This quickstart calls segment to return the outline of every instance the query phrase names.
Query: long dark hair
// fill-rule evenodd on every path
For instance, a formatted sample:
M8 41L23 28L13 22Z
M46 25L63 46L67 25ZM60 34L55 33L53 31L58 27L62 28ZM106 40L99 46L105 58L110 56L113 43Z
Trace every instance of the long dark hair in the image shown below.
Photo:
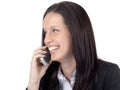
M71 2L66 1L62 2L54 4L47 9L44 15L43 20L49 12L53 12L58 13L63 16L65 24L66 24L71 35L72 41L72 48L73 54L75 58L76 62L76 78L75 83L73 89L74 90L94 90L95 77L96 73L97 63L97 56L95 43L93 31L91 23L89 18L86 12L81 6L77 4L72 2ZM53 62L54 64L52 64L48 69L44 77L47 81L47 82L42 83L49 86L46 86L50 88L46 89L43 86L43 90L55 90L53 89L56 83L58 83L57 78L57 73L59 65L58 63L56 64L55 64L56 62ZM42 40L44 40L45 35L43 30L43 35ZM53 70L52 70L53 68L57 68ZM44 46L44 41L43 44Z

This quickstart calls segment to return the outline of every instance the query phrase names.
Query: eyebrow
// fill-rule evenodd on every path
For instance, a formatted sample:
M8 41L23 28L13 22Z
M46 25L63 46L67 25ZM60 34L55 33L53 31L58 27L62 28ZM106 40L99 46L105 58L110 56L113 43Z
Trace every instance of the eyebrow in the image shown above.
M53 26L49 28L51 29L50 30L54 28L58 28L56 27L61 28L66 28L66 26ZM44 28L43 29L45 33L46 31L48 30Z
M66 28L66 26L53 26L49 29L58 28L56 27L61 28Z

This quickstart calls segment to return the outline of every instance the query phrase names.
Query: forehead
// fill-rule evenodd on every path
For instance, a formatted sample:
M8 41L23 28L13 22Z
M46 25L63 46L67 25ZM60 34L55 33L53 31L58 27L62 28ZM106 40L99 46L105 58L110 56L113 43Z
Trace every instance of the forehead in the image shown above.
M53 12L49 12L51 13L48 13L45 17L43 21L43 28L57 27L61 27L66 26L64 22L64 19L61 14Z

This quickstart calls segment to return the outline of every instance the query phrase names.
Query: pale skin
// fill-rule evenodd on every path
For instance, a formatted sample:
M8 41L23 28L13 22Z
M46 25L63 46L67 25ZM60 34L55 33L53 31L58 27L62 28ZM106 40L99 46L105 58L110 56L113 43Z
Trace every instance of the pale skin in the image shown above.
M46 34L44 41L46 46L41 47L35 50L33 54L33 57L31 62L30 77L28 85L28 90L38 90L39 86L39 83L41 79L45 73L48 67L44 66L40 64L38 58L44 57L44 54L47 53L45 50L47 47L50 51L51 57L50 64L52 61L56 61L60 62L61 68L63 72L63 73L68 80L69 82L71 75L75 69L76 68L76 64L75 59L73 55L71 47L72 47L71 42L71 37L68 29L64 22L64 21L63 17L59 14L54 12L49 12L51 13L48 13L45 17L43 21L43 27L44 31ZM54 50L53 48L54 46Z

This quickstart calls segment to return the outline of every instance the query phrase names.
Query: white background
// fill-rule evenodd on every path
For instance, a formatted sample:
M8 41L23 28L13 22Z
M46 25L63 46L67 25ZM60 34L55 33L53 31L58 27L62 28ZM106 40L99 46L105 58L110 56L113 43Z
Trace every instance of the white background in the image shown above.
M60 0L9 0L1 0L0 3L0 90L25 90L26 87L29 79L30 63L33 51L38 47L40 46L41 39L42 21L42 17L46 8L55 2L62 1ZM78 3L85 8L85 9L90 17L93 27L95 35L98 56L103 59L107 61L113 62L119 65L120 67L120 39L119 41L120 35L120 5L119 0L72 0Z

